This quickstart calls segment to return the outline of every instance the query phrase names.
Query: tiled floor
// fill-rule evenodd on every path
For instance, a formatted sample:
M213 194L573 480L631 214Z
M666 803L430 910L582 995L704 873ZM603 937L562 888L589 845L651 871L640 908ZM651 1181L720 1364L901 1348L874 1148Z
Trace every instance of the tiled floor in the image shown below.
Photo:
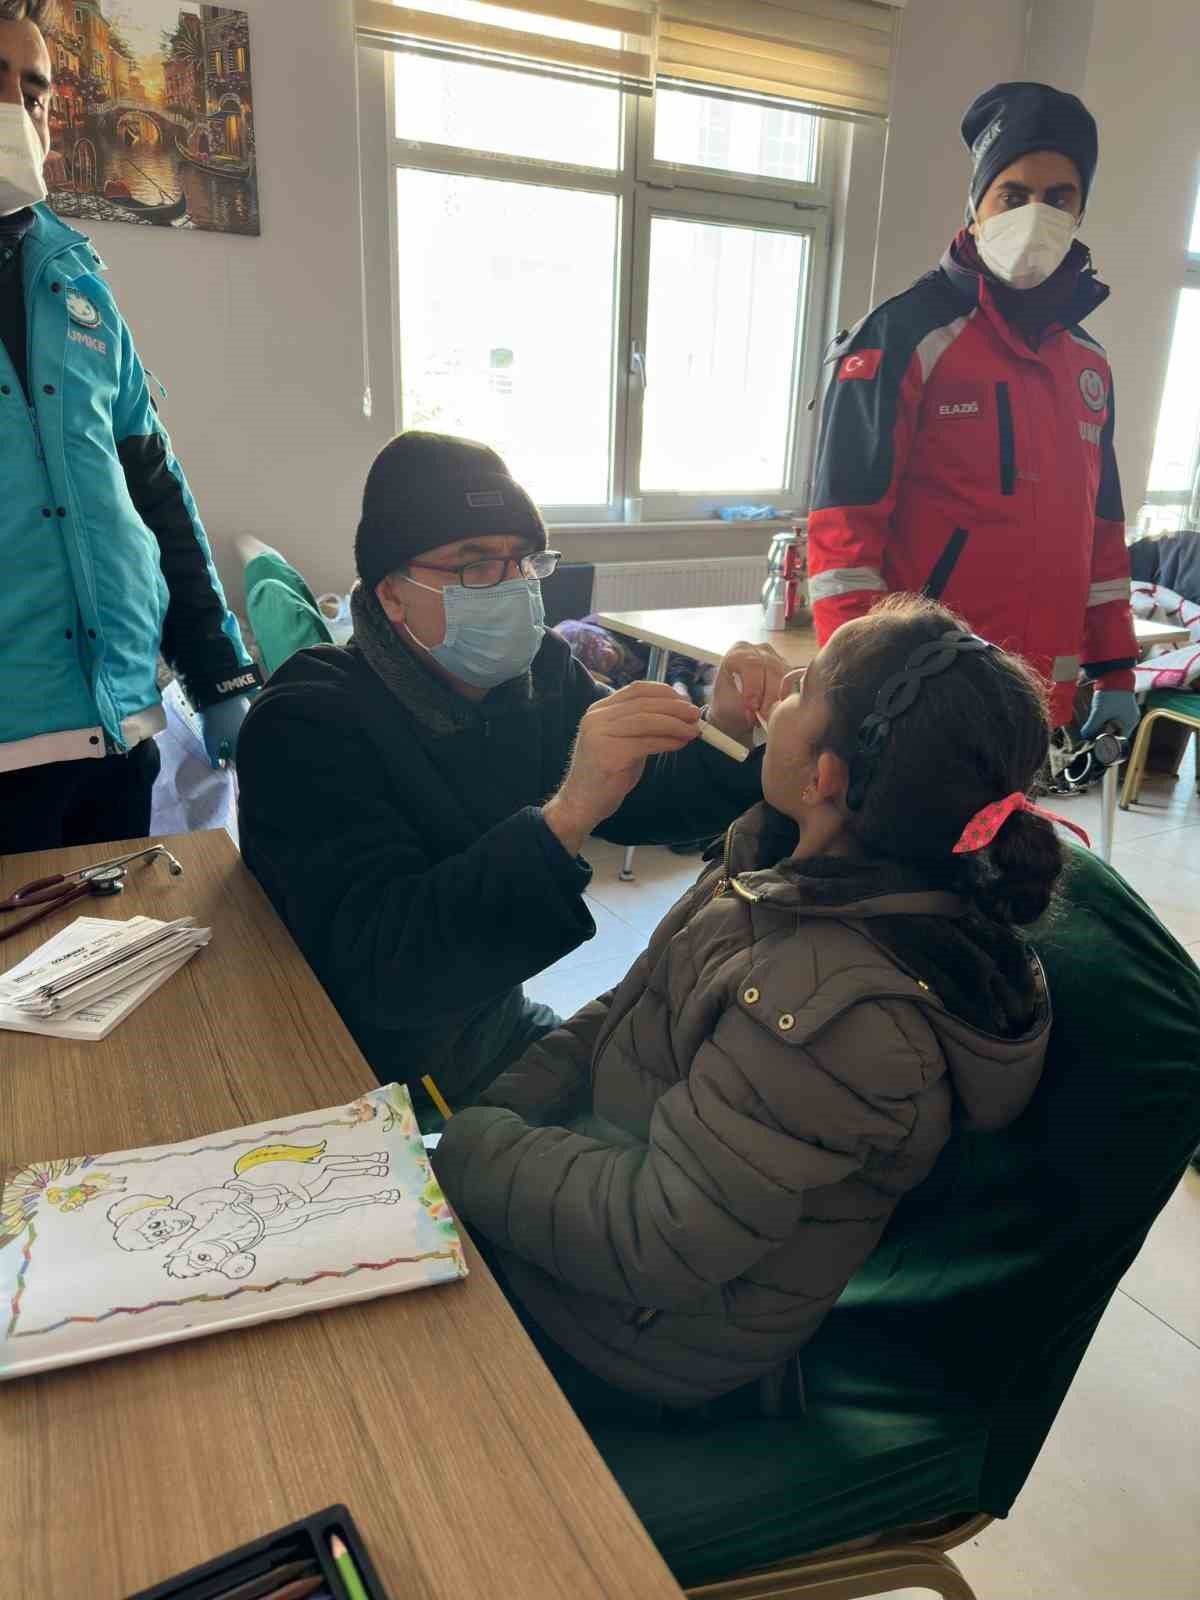
M1013 1515L953 1554L981 1600L1197 1600L1200 1595L1200 1173L1189 1171L1114 1298ZM619 883L620 850L595 840L586 851L596 871L589 894L597 924L597 938L526 987L530 993L566 1014L622 977L664 911L693 880L701 863L656 848L637 851L635 884ZM1113 862L1200 961L1200 806L1190 757L1179 780L1149 779L1137 810L1118 814ZM1099 795L1091 794L1054 805L1098 838ZM916 1600L917 1591L906 1591L899 1600Z

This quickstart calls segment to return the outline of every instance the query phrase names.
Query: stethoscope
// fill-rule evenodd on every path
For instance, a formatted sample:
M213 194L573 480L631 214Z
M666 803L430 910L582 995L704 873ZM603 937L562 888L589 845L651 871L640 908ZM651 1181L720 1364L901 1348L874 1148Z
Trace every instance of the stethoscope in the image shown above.
M1054 777L1062 779L1068 789L1077 790L1085 787L1093 780L1097 770L1102 775L1128 758L1130 741L1109 727L1091 741L1074 745L1066 738L1061 748L1051 750L1051 766Z
M31 914L0 930L0 942L53 912L89 894L108 896L122 892L130 864L141 859L165 858L171 876L183 874L183 867L165 846L159 844L83 868L74 873L49 876L25 884L0 902L0 912L19 911L28 906L38 907Z

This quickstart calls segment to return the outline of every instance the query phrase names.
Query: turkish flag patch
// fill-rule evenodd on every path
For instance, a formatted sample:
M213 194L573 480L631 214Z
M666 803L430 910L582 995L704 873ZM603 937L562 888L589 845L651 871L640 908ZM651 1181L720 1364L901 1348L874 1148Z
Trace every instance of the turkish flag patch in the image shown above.
M856 379L872 379L876 376L883 357L882 349L867 349L850 354L842 361L838 375L838 382Z

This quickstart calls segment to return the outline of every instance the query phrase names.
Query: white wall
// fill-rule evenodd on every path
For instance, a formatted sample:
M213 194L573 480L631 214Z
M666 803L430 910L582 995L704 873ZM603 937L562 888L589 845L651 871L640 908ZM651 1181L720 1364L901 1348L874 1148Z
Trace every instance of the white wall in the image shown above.
M1100 276L1113 290L1111 299L1087 325L1105 344L1113 365L1117 408L1116 442L1128 521L1136 519L1146 487L1200 164L1200 91L1197 86L1197 63L1200 59L1200 2L1187 0L1092 0L1094 8L1082 81L1063 85L1077 90L1099 121L1101 162L1083 230ZM1051 15L1061 8L1069 15L1078 11L1079 0L1040 0ZM1040 63L1035 55L1029 64L1036 72Z
M365 469L390 432L390 412L379 406L373 423L362 418L353 55L347 0L240 0L250 14L262 233L259 239L101 223L88 226L109 268L109 279L145 358L169 391L162 412L201 509L232 598L240 604L241 586L231 540L246 532L295 552L318 590L345 579Z
M876 302L902 290L936 263L962 222L972 166L959 132L963 112L976 96L992 84L1021 77L1028 0L909 0L903 16L887 150L875 290Z

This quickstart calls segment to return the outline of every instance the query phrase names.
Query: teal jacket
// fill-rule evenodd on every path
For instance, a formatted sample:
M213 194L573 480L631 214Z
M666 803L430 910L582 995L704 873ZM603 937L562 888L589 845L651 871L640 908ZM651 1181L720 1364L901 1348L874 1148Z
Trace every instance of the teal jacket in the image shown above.
M251 689L260 681L225 599L195 503L158 416L131 335L101 274L104 266L85 236L41 206L21 249L27 337L28 395L0 342L0 763L0 771L127 750L165 725L155 676L159 652L174 667L198 710Z

